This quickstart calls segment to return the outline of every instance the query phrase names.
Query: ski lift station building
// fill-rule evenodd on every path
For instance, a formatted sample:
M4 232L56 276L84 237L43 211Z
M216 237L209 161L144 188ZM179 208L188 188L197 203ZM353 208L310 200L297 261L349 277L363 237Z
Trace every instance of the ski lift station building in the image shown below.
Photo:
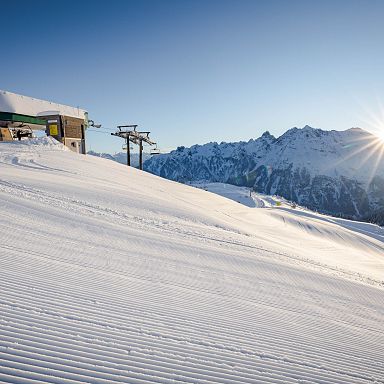
M20 140L24 137L32 137L33 131L45 131L47 135L53 137L73 151L79 153L85 154L85 131L88 125L88 114L85 110L78 108L38 99L9 92L0 90L0 142L5 141Z

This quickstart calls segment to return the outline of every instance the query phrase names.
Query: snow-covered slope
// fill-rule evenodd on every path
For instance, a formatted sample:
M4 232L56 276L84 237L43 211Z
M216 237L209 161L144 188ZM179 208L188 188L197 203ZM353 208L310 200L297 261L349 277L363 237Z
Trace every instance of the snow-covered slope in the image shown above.
M96 156L99 157L111 160L118 162L122 164L126 164L127 160L127 156L126 152L120 152L113 154L104 153L100 153L93 151L88 151L88 155ZM131 153L131 166L135 167L139 167L139 154L137 153ZM143 153L143 161L149 160L148 159L152 156L148 153Z
M52 140L46 139L32 142L0 143L0 382L23 383L113 383L384 383L384 338L383 311L384 243L380 237L354 229L282 208L253 209L208 192L169 181L104 159L74 154Z
M183 182L199 181L220 182L252 187L258 192L273 195L275 194L310 208L333 214L357 218L364 218L384 207L384 143L375 136L359 128L354 128L344 131L325 131L307 126L301 129L292 128L277 139L267 132L256 140L236 143L210 143L202 146L196 145L189 148L179 147L176 151L155 157L147 161L144 166L150 172L166 178Z
M197 188L214 193L250 207L260 208L273 207L279 207L283 206L288 207L296 207L295 203L290 202L279 196L272 196L258 193L252 190L252 188L242 187L224 183L217 183L198 182L187 184ZM300 209L304 209L301 206Z
M367 236L374 238L384 243L384 227L371 223L355 221L326 215L312 211L293 202L288 201L280 196L276 196L266 195L254 192L252 189L223 183L192 183L193 186L219 195L253 208L276 208L271 215L278 215L285 221L283 212L288 212L290 216L309 217L318 222L332 223L358 233L362 233ZM350 263L347 258L346 266ZM336 262L340 264L340 259Z

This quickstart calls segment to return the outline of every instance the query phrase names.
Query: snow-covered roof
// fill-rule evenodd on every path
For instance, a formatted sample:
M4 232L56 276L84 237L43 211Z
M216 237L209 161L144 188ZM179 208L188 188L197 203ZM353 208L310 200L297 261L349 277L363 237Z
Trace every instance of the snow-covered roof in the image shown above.
M85 118L87 111L77 107L73 107L49 101L34 98L27 96L21 95L6 91L0 90L0 112L11 112L25 115L36 116L44 116L57 114L74 117Z

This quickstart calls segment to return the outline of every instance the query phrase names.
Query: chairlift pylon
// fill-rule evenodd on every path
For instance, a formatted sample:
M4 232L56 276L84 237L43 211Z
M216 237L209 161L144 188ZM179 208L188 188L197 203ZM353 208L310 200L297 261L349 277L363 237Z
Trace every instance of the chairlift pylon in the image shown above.
M139 146L139 169L142 170L143 168L143 143L150 145L155 145L156 143L151 140L149 136L150 132L148 131L136 131L137 125L121 125L117 127L118 131L110 133L112 136L116 136L121 138L125 140L125 148L127 152L127 166L130 166L130 149L131 151L130 143L134 144ZM121 129L126 128L123 130Z

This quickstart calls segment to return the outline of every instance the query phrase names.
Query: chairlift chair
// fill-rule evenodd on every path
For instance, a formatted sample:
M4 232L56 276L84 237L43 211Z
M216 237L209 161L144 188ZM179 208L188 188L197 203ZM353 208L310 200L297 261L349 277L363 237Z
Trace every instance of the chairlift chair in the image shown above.
M29 125L21 124L19 126L12 128L11 132L14 140L21 140L21 139L26 137L28 138L32 138L33 134L33 132Z
M156 144L154 149L151 149L150 151L150 155L156 155L160 154L160 150L157 146L157 144Z

